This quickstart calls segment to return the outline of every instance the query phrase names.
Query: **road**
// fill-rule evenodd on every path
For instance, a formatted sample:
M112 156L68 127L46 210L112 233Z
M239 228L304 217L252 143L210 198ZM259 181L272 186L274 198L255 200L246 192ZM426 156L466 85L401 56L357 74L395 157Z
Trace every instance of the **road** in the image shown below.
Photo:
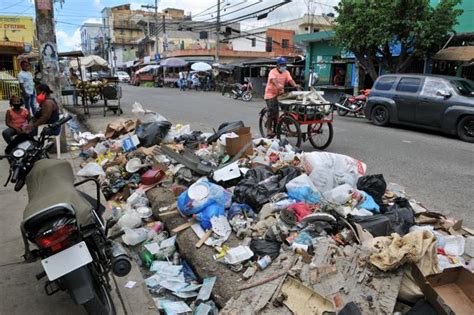
M366 162L370 174L383 173L387 182L397 183L405 187L407 192L430 209L441 212L449 216L463 219L466 226L474 227L474 219L472 212L474 205L474 144L465 143L455 138L438 133L396 126L386 127L378 127L371 124L364 119L351 117L339 117L335 114L334 130L335 134L333 142L327 151L348 155ZM218 93L189 91L182 92L177 89L159 88L144 88L123 85L123 106L126 116L130 115L131 103L140 102L144 107L160 113L174 123L190 123L194 129L210 131L221 123L227 121L243 120L253 131L254 136L258 136L258 114L264 103L261 99L247 103L222 96ZM301 147L306 151L313 151L312 147L307 143ZM102 120L103 127L112 118L108 115L107 120ZM101 117L98 110L92 117Z

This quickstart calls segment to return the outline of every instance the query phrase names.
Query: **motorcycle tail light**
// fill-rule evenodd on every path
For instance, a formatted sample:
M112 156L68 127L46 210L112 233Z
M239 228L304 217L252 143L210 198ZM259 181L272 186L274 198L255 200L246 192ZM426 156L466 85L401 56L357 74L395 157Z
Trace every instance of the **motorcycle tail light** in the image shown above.
M77 229L76 225L72 224L68 224L66 225L56 226L51 230L47 231L40 235L36 237L35 241L38 246L42 248L50 248L54 252L58 251L69 245L69 238Z

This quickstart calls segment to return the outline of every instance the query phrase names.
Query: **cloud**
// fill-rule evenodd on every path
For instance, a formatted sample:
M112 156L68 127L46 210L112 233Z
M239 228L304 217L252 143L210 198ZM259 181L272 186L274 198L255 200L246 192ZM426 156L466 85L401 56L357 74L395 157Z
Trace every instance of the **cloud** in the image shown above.
M96 8L100 9L104 8L104 6L101 1L102 0L93 0L93 4Z
M81 41L80 30L78 27L74 32L72 36L61 29L56 31L56 37L59 51L69 51L80 50L81 46Z
M102 23L102 19L100 18L89 18L85 20L81 23Z

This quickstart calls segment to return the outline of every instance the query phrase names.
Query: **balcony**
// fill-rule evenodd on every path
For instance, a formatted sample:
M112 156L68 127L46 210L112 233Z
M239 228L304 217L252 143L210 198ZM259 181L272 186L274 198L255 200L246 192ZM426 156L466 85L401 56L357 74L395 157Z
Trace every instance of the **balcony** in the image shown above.
M137 30L142 30L142 28L136 23L132 21L124 20L115 20L113 23L113 27L116 29L120 29Z

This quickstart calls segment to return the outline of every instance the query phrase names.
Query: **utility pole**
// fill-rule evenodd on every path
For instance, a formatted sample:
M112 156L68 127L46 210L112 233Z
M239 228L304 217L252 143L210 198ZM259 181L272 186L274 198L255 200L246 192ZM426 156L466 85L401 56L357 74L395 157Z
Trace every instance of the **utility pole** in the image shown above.
M162 16L162 22L163 40L163 51L165 54L166 56L166 53L168 42L166 31L166 18L164 14Z
M36 32L38 41L41 72L41 83L47 84L52 90L59 105L61 106L61 92L59 66L58 55L54 23L53 24L54 16L54 11L53 0L45 0L41 1L35 0L36 22Z
M220 0L217 0L217 13L216 32L216 47L215 62L217 63L219 60L220 39Z
M159 49L158 40L158 17L157 19L158 13L157 14L158 4L158 0L155 0L155 4L154 6L150 5L143 5L140 7L148 9L154 9L155 30L155 55L158 54ZM149 23L149 20L147 16L147 23Z

